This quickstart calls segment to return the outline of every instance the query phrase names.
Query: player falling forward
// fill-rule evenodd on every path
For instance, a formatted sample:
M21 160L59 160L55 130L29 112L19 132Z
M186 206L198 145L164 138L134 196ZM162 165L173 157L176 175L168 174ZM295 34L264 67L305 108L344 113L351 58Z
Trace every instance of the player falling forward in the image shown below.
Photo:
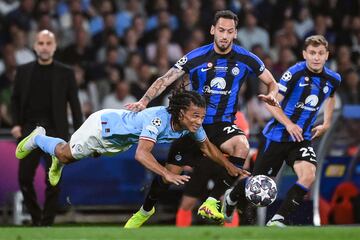
M168 183L183 184L189 180L189 176L182 176L169 171L158 163L151 152L156 142L161 143L167 143L188 134L199 144L202 151L211 158L226 168L230 174L236 176L244 172L229 162L222 154L208 139L201 125L205 115L205 101L197 92L187 91L183 92L177 93L170 97L169 107L155 107L136 113L125 110L120 110L106 109L93 113L73 135L68 143L61 139L46 136L44 128L38 127L27 137L18 144L16 151L16 157L19 159L26 157L31 151L38 147L52 156L52 164L49 173L50 184L55 185L59 182L64 164L68 164L83 158L90 156L105 154L114 154L125 151L138 142L135 158L137 160L147 168L159 175Z

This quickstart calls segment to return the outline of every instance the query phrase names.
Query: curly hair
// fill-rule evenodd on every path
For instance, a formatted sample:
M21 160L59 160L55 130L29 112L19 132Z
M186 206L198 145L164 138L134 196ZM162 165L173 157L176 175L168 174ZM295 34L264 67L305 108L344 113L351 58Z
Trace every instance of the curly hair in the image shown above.
M167 107L167 111L172 115L173 119L174 122L179 123L179 120L181 116L181 110L186 110L190 107L191 103L198 107L205 108L206 106L206 102L203 96L194 91L180 91L178 90L173 92L171 96L169 96L169 106Z

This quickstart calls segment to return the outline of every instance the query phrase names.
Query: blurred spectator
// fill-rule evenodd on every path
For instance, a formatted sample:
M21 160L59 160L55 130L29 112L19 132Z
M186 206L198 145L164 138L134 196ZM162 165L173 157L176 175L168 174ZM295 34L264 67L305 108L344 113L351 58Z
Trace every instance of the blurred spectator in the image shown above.
M14 10L19 7L19 1L11 0L12 1L8 1L4 0L6 1L0 1L0 16L5 16L10 12Z
M125 104L136 102L137 99L129 93L129 87L128 83L122 80L119 80L115 85L115 90L104 98L102 106L103 109L107 108L114 109L123 109Z
M339 92L342 103L343 104L360 104L360 80L359 73L357 72L353 69L348 69L343 75L343 80L342 85Z
M193 8L186 8L182 11L181 16L181 21L179 25L179 28L174 32L174 36L180 36L174 40L178 43L183 47L185 46L185 42L187 41L187 38L181 36L190 36L192 35L194 30L199 26L199 19L200 15L199 10L197 10Z
M14 47L10 43L4 47L2 52L4 59L5 70L0 76L0 127L6 127L8 128L12 126L12 122L10 108L11 98L13 85L15 77L17 63L16 62Z
M24 31L13 26L13 30L11 34L13 41L13 42L15 49L15 55L17 64L20 65L28 63L35 60L35 56L32 50L29 49L27 45L28 41L27 40L27 33Z
M318 15L315 17L314 24L314 28L305 34L305 38L312 35L322 35L326 38L329 43L329 45L331 44L335 44L336 40L336 35L331 30L333 23L330 17L325 15Z
M280 49L279 58L279 60L273 65L273 69L272 74L274 75L275 79L280 79L281 75L292 65L296 62L296 58L290 48L282 48L284 49Z
M105 31L105 32L111 28L112 29L116 31L116 17L115 15L117 11L115 1L111 0L104 0L102 1L93 1L95 13L95 15L90 19L89 26L90 35L95 37L98 34ZM96 43L93 44L97 45Z
M88 67L94 62L95 58L95 54L94 50L90 44L90 41L88 33L85 29L77 29L79 30L75 32L75 42L64 49L62 53L62 60L66 63L70 65L79 64L83 67L87 68Z
M126 2L125 9L119 12L116 16L116 31L119 37L123 36L126 29L130 27L132 22L133 17L138 14L143 14L142 4L141 4L140 0L126 0Z
M120 46L119 41L115 32L113 31L108 31L106 37L105 36L105 41L101 48L98 50L96 60L101 63L102 62L106 61L106 55L107 49L113 49L117 51L117 56L116 63L120 65L124 65L125 61L126 61L128 52L127 51L124 47Z
M337 71L340 75L344 76L346 72L350 69L355 68L355 66L353 62L351 60L351 51L349 47L344 45L338 47L336 53L336 60L331 62L331 67Z
M144 64L143 61L142 57L139 52L133 52L128 55L128 56L126 65L124 70L125 76L126 81L131 82L137 82L139 78L138 74L140 71L140 67Z
M78 87L78 96L82 112L84 119L86 119L90 114L94 112L92 101L91 102L90 96L87 90L87 85L86 85L84 69L79 65L75 65L74 68L75 77L76 83ZM67 112L69 113L68 118L69 122L72 122L72 117L71 119L70 111Z
M297 35L299 39L304 39L306 33L308 33L314 27L314 23L309 11L310 10L306 7L302 7L298 13L295 23L295 30Z
M149 64L144 63L139 66L138 76L138 80L136 81L131 82L130 87L130 91L133 96L138 100L139 100L151 85L155 79L154 73Z
M205 37L206 39L204 32L201 28L195 28L192 32L192 33L189 39L188 37L184 43L185 44L183 47L183 52L189 52L194 49L199 47L204 44L205 44Z
M264 126L266 125L267 121L271 119L272 115L266 108L266 104L257 97L258 94L266 94L267 90L267 89L266 85L261 82L259 82L258 89L255 96L254 94L251 99L248 101L247 106L246 105L248 116L248 120L250 125L251 133L256 134L260 133Z
M249 12L245 14L245 26L240 28L238 31L238 39L240 42L241 46L242 46L248 50L251 50L252 46L256 44L260 44L267 53L268 53L270 44L269 39L269 34L262 28L258 26L257 25L257 20L253 13Z
M182 50L181 48L177 43L171 42L172 37L172 33L170 28L166 26L163 26L158 29L158 34L157 41L151 43L146 46L146 52L147 60L153 63L156 63L161 56L166 57L168 61L172 64L173 64L179 59L183 56Z
M86 32L86 35L88 35L88 25L87 21L82 12L74 12L69 16L71 16L71 20L72 22L71 26L67 27L68 28L63 28L63 30L60 37L60 41L61 41L59 46L62 48L65 48L71 45L74 46L79 39L78 38L78 33L81 32Z
M14 24L21 29L25 31L29 31L30 30L33 23L33 10L35 1L33 0L20 0L20 4L19 7L10 12L6 17L6 22L9 24Z
M107 43L107 38L109 35L110 34L115 34L116 39L118 37L116 32L115 25L115 15L112 13L105 13L103 17L104 25L103 29L95 34L93 35L92 40L93 45L95 50L99 49L102 45L103 43Z

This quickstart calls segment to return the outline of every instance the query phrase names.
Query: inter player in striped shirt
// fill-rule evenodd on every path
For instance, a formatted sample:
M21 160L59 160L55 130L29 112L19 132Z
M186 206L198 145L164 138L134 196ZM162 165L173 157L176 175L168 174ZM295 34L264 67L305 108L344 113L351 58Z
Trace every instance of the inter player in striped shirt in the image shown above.
M203 126L209 138L213 143L230 156L229 160L236 164L241 166L248 154L249 144L243 132L233 124L237 108L239 91L243 82L247 80L250 73L258 76L268 87L268 94L258 96L264 101L272 105L279 105L275 97L278 91L278 87L272 75L265 67L263 62L255 55L233 42L237 34L237 27L238 19L236 15L228 10L216 12L210 32L214 37L213 43L195 49L184 56L164 75L157 79L138 102L128 105L129 109L136 111L143 110L151 100L158 96L172 83L186 74L189 78L191 89L206 97L207 107ZM141 226L154 212L154 206L159 197L168 189L169 184L161 179L155 178L152 183L150 190L141 209L127 222L126 226L135 228ZM193 142L181 139L172 145L166 166L172 171L177 172L184 165L194 165L187 162L186 154L195 151ZM235 180L225 175L223 180L219 179L220 186L213 191L217 196L211 195L200 207L198 213L203 216L216 220L223 220L224 216L218 209L218 197L222 195L227 187L225 184L231 184ZM202 157L201 153L195 160Z
M329 54L328 47L328 43L324 37L320 35L315 35L307 38L304 45L303 56L305 61L297 63L288 69L281 78L279 84L279 92L277 98L281 105L281 108L267 107L275 117L268 122L263 131L264 137L259 146L259 154L254 166L253 175L257 175L261 174L275 177L276 176L284 161L293 169L298 178L297 182L289 190L285 199L276 213L268 222L266 226L285 226L287 217L299 206L315 179L315 176L317 164L316 155L312 146L311 140L324 134L330 125L335 104L335 99L334 94L341 81L340 75L326 67L325 64ZM230 221L235 204L244 201L244 187L246 179L242 179L233 189L226 190L225 199L223 206L225 220ZM316 119L317 113L323 103L325 104L324 119L323 123L315 127L313 126Z

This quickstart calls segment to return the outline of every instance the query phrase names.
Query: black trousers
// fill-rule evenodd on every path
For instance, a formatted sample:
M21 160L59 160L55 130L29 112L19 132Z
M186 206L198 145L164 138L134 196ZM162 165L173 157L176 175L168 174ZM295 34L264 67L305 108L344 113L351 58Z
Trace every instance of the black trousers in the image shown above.
M37 225L48 226L52 225L54 222L58 206L58 197L60 192L60 188L58 186L52 187L48 179L48 172L51 165L51 157L49 154L45 154L39 147L31 152L28 156L21 160L19 160L18 177L20 188L24 198L24 203L27 209L31 216L33 225ZM45 201L43 209L39 205L34 187L34 178L41 159L45 162L45 168L46 176L44 180L46 183ZM26 137L29 133L26 128L23 136ZM52 135L50 130L50 134L48 135Z

